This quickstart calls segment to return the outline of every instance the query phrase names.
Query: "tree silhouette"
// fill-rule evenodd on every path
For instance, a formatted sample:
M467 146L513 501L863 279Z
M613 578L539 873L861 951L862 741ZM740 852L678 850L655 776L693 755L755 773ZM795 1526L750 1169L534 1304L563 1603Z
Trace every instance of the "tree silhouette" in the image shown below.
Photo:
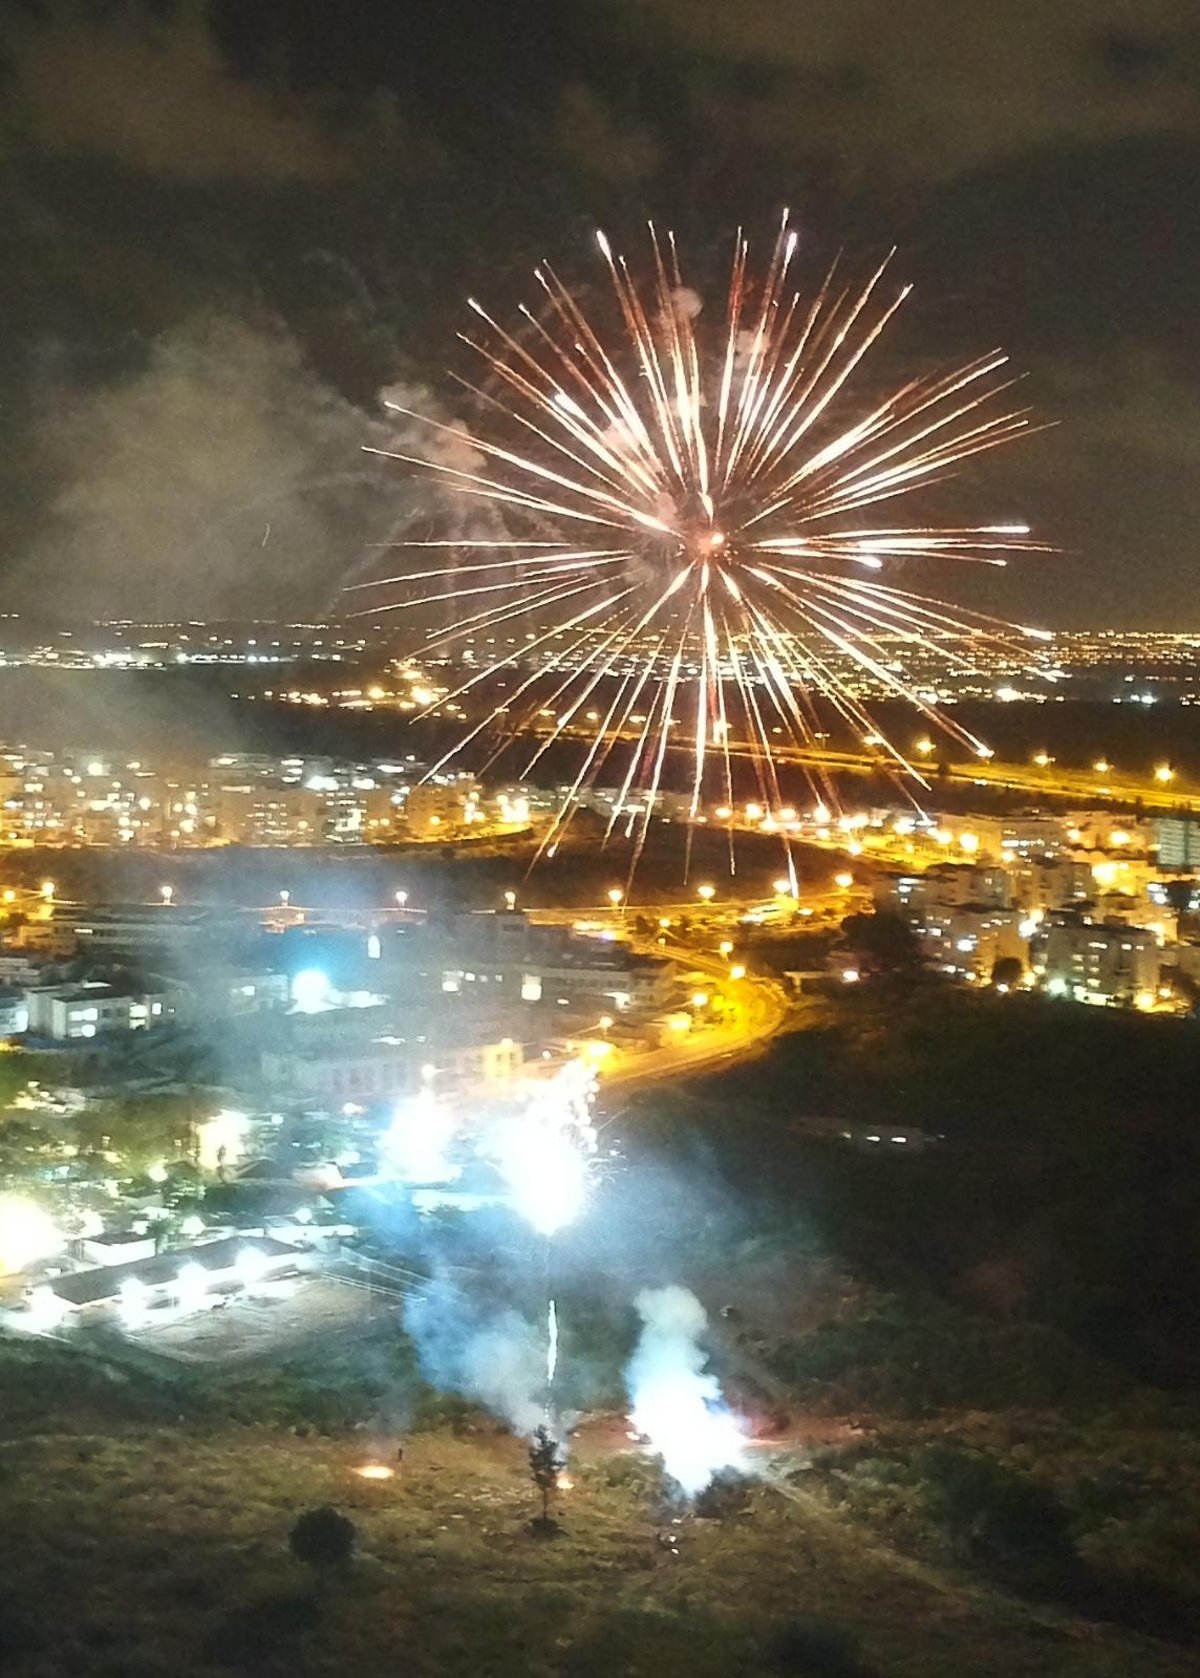
M544 1425L540 1425L535 1432L529 1451L529 1460L531 1476L542 1500L541 1521L543 1525L549 1524L549 1501L558 1484L558 1477L566 1462L559 1454L559 1445Z
M879 977L899 975L913 976L921 971L923 964L921 945L909 924L898 914L882 911L871 914L851 914L842 923L842 942L844 949L856 958L864 974Z

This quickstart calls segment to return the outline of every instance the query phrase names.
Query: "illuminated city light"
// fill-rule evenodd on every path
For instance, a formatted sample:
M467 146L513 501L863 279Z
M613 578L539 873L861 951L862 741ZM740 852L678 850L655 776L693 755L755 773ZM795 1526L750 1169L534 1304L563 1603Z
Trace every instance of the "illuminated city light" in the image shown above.
M321 970L313 968L303 970L295 974L291 982L291 994L295 1011L304 1014L321 1012L331 1006L331 988L328 976Z
M60 1252L65 1245L66 1238L49 1215L38 1205L21 1195L0 1195L0 1270L10 1273L21 1271Z

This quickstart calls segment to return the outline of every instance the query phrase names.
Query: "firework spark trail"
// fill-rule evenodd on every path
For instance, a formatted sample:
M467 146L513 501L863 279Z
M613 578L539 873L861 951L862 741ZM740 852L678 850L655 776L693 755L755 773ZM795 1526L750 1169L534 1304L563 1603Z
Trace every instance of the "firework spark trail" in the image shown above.
M489 421L483 435L396 407L430 429L429 453L371 450L435 474L454 494L485 503L504 521L501 534L396 543L414 558L429 549L433 564L406 563L357 589L394 591L383 610L453 603L457 621L426 636L434 651L507 627L529 626L523 645L473 672L450 697L460 697L508 666L527 665L513 693L495 702L436 767L496 724L505 734L490 761L520 732L541 734L530 767L557 741L595 727L546 840L561 832L621 741L630 751L607 832L627 813L636 867L671 752L689 754L687 809L697 817L712 773L732 810L732 753L748 753L764 801L779 804L778 745L819 751L826 714L881 751L899 776L924 784L920 770L871 718L863 687L908 700L930 724L980 756L988 749L918 688L896 651L972 671L986 646L1031 671L1030 631L875 578L909 563L1003 565L1011 552L1045 552L1022 525L863 524L862 511L933 487L966 461L1032 429L1028 409L1010 406L1006 356L995 351L860 400L855 384L911 288L889 289L890 256L859 286L844 279L837 261L808 294L792 278L800 241L784 215L764 276L753 278L747 239L737 234L722 325L708 334L699 297L686 285L674 237L651 228L649 282L640 281L602 233L596 235L616 317L586 308L547 264L534 271L541 298L509 331L472 299L477 331L462 338L485 370L480 383L460 378ZM827 771L805 770L821 803L837 801Z

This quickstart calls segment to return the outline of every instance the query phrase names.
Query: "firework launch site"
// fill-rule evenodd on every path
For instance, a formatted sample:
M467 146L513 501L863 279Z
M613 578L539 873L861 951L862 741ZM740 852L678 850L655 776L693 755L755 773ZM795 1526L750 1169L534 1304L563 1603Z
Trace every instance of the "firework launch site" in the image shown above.
M1191 1019L1072 1002L942 971L907 937L863 939L871 892L896 866L863 853L861 825L793 846L798 879L777 878L780 836L739 815L737 883L716 872L725 833L695 831L692 880L681 882L678 826L653 824L633 907L583 834L525 880L510 853L327 861L276 852L194 855L169 901L135 910L120 894L163 855L59 850L62 937L79 922L144 945L217 870L250 872L212 909L279 954L280 1001L172 1023L42 1044L16 1038L5 1056L5 1303L0 1348L5 1494L3 1635L26 1669L373 1672L401 1658L414 1672L759 1674L1037 1672L1180 1674L1191 1670L1199 1583L1182 1537L1200 1511L1200 1439L1190 1301L1196 1207L1190 1103L1200 1065ZM328 1064L349 1031L360 1069L368 1040L425 1036L388 1069L388 1092L299 1093L297 1067ZM977 811L945 837L908 833L932 879L981 868L1013 822ZM326 1506L352 1524L352 1553L306 1563L286 1535ZM470 1059L474 1020L499 1008L522 1060ZM1065 817L1041 818L1038 856L1060 826L1053 876L1076 878ZM111 881L82 923L65 884L91 870ZM73 1581L54 1624L21 1609L50 1589L50 1569ZM34 945L60 905L32 891L26 911ZM196 942L183 958L196 997L216 996ZM248 1044L285 1080L269 1095ZM482 972L506 999L482 1008ZM633 953L651 984L635 1000Z

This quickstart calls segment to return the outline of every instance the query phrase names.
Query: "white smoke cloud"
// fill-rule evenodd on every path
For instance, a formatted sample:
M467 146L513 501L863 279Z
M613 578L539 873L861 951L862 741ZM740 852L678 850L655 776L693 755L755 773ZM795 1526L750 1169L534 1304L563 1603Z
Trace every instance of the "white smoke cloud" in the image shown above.
M705 1368L706 1354L700 1342L707 1328L707 1315L700 1301L688 1289L675 1285L641 1291L634 1303L644 1326L626 1372L633 1427L649 1438L669 1474L689 1497L699 1494L720 1470L739 1466L743 1451L742 1430L723 1400L717 1378Z
M387 442L389 433L319 380L281 327L228 315L206 313L158 339L140 368L103 386L82 387L62 378L44 399L34 433L39 466L55 487L41 537L15 570L13 590L26 604L108 616L232 615L310 609L325 604L332 590L351 570L365 545L380 539L430 493L395 468L361 452L364 442Z
M671 291L671 307L677 321L681 323L691 323L697 319L703 308L703 301L695 290L686 286L678 286Z
M410 1301L405 1311L405 1328L416 1346L422 1374L432 1385L476 1401L522 1436L530 1436L546 1418L547 1378L547 1349L543 1330L536 1330L511 1308L488 1316L481 1315L450 1282L440 1281L423 1297Z

